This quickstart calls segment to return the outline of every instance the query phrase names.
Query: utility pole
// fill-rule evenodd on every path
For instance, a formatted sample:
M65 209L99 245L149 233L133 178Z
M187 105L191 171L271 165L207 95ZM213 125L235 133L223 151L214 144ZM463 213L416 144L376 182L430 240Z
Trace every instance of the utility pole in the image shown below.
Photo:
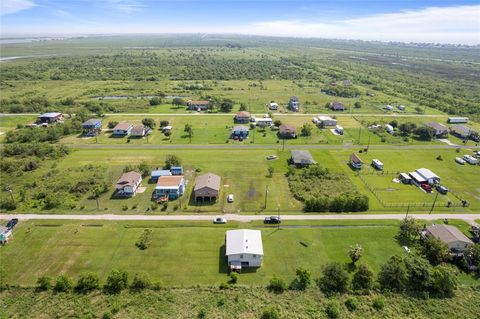
M11 185L7 185L5 189L6 189L6 192L7 190L10 194L12 202L15 202L13 195L13 191L11 187Z
M266 185L265 197L264 208L265 210L267 206L268 192L268 185Z
M281 205L277 204L277 214L279 222L277 225L278 225L278 229L280 229L280 206Z
M360 126L359 130L358 139L358 145L360 145L360 141L361 133L362 128Z
M437 190L436 195L434 199L434 201L430 210L429 214L431 214L434 208L438 195L439 194Z
M367 152L368 152L370 144L370 140L371 136L369 134L367 148Z
M282 140L282 151L285 151L285 146L286 140L284 137Z
M408 217L410 204L408 204L406 213L405 218L406 220Z

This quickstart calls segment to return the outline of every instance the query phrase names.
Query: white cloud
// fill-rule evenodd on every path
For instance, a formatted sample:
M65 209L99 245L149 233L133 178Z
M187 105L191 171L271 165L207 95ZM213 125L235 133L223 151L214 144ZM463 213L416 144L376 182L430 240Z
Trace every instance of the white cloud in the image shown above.
M1 0L0 3L0 16L11 14L21 11L30 9L31 8L37 6L33 1L27 0Z
M430 7L419 10L412 10L368 16L359 18L329 22L310 22L302 20L268 21L253 23L247 26L241 33L284 36L309 37L338 38L389 41L418 42L455 43L480 44L480 5L473 6L443 7Z
M146 6L139 1L135 0L106 0L107 6L112 8L123 13L127 13L128 14L142 11L145 7Z

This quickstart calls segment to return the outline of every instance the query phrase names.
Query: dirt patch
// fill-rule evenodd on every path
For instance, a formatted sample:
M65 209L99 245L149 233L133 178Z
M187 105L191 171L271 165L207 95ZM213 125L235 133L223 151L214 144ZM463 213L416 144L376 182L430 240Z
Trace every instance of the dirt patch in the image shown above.
M145 187L138 187L136 193L137 193L141 194L145 192L147 188Z

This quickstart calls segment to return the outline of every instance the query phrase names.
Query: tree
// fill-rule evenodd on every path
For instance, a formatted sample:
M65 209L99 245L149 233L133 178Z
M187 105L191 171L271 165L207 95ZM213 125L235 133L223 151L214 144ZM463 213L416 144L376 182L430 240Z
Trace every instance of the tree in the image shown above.
M378 279L380 286L382 290L399 292L404 291L407 280L407 275L405 266L403 260L398 256L394 256L396 255L390 257L386 263L382 265L378 274Z
M170 154L166 155L166 156L164 169L169 169L172 167L177 166L181 166L182 161L181 160L179 157L174 154Z
M423 113L423 109L417 106L413 109L419 114Z
M412 256L404 260L407 271L408 280L407 282L410 289L414 291L424 292L428 291L431 285L432 277L432 268L427 260L419 256Z
M398 121L396 120L392 120L389 124L394 128L398 127Z
M142 120L142 124L145 126L151 128L149 129L154 129L156 125L156 123L154 119L152 118L145 118L143 119Z
M424 126L421 126L412 131L414 132L413 133L419 137L420 139L428 141L432 140L432 139L435 135L435 131L433 128Z
M295 290L304 290L310 285L311 281L311 275L310 271L301 267L300 267L296 269L296 276L294 280L292 281L290 285L290 289Z
M280 315L277 309L272 307L265 309L262 313L261 317L259 318L264 319L279 319L280 317Z
M119 293L128 286L128 275L126 272L114 269L110 273L103 288L104 288L104 291L111 294L115 294Z
M193 129L192 125L188 124L185 124L184 131L186 133L190 140L190 144L191 142L191 141L193 134Z
M339 318L340 314L340 311L338 303L334 301L331 301L327 303L325 309L325 313L327 314L328 318L334 319Z
M173 98L172 101L172 105L176 106L177 108L181 106L185 106L186 105L185 101L181 98Z
M347 290L349 278L348 274L341 264L337 262L332 262L323 267L322 276L317 281L318 286L324 293L329 294L338 292L339 293L345 292Z
M160 105L162 101L161 98L157 97L153 97L149 100L149 104L152 106Z
M167 120L161 120L160 123L160 127L165 127L169 125L169 121Z
M80 293L87 293L94 290L99 288L99 278L97 274L93 273L85 273L81 275L80 275L79 279L78 279L74 290Z
M452 266L445 264L435 266L433 269L432 276L432 289L434 294L440 297L452 297L457 286L458 281L457 279L456 270Z
M374 281L373 274L372 270L365 264L361 264L358 269L355 273L353 277L352 282L353 289L359 291L368 292L372 289Z
M274 167L270 166L268 168L268 177L272 178L271 177L273 176L274 172Z
M401 221L398 237L398 238L401 242L407 244L407 243L411 243L418 235L420 231L420 226L417 221L417 220L412 217L407 217Z
M56 292L67 292L71 290L73 285L71 280L68 276L64 275L61 275L57 277L56 280L53 290Z
M245 103L241 102L240 104L239 111L246 111L247 109L247 105Z
M412 133L413 130L417 127L415 123L407 122L408 123L403 123L398 126L401 133L401 135L406 136Z
M472 265L477 267L477 273L479 273L480 275L480 243L479 243L469 246L464 254L465 258L465 261L469 261Z
M43 275L45 276L42 276L37 279L37 283L36 290L39 291L43 291L47 290L51 288L51 279L49 276Z
M136 273L133 278L130 288L131 289L135 291L140 291L148 288L151 286L151 282L149 277L147 273L143 272L139 273Z
M278 127L282 125L282 124L281 120L277 120L279 119L276 120L273 122L274 126Z
M352 260L352 264L355 264L361 257L363 253L363 248L361 245L357 244L353 246L350 246L348 253L351 260Z
M101 187L96 186L92 188L91 198L96 200L97 208L98 210L99 208L99 198L102 192L100 188Z
M268 290L277 293L282 293L287 289L286 284L284 280L274 275L272 279L270 281L268 286L267 287Z
M234 102L230 99L224 99L220 104L220 111L226 113L231 112L232 108L233 108Z
M301 128L301 135L304 136L310 136L312 133L312 125L308 123L304 123Z
M438 265L443 262L450 260L450 253L449 249L447 245L437 238L433 236L428 236L422 243L422 253L430 263L434 266Z
M145 177L149 175L150 171L150 169L148 163L146 161L142 161L138 166L138 169L142 175L142 177Z
M113 129L117 124L118 126L118 121L109 121L108 123L108 127L109 129Z
M358 101L354 103L354 108L361 108L362 106L361 102L359 101Z

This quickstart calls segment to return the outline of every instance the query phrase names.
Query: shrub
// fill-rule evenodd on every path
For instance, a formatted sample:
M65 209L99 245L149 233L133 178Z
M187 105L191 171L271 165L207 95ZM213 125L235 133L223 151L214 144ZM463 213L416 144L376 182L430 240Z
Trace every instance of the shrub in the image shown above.
M439 265L434 267L432 275L432 289L433 293L439 297L452 297L457 286L457 282L456 271L452 266L444 264L446 265Z
M421 248L422 253L433 266L438 265L443 262L450 260L450 251L447 245L437 238L432 236L428 236L422 243L422 250Z
M82 293L86 293L99 288L99 279L97 274L93 273L86 273L81 275L77 281L75 288L76 291Z
M352 282L353 289L358 291L367 292L371 290L373 286L373 273L371 269L366 265L364 264L363 263L355 273L353 277Z
M280 316L278 311L276 308L270 307L271 308L264 309L263 313L262 311L261 319L276 319L280 318Z
M348 310L352 312L358 308L358 300L354 297L350 297L345 301L345 305Z
M39 291L43 291L47 290L51 288L51 279L49 276L43 275L45 276L42 276L37 279L37 283L36 290Z
M363 253L363 248L361 245L357 244L353 246L350 246L348 253L349 256L352 262L352 264L355 264L361 257Z
M165 169L169 169L173 166L180 166L181 164L181 159L177 156L173 154L169 154L166 156L165 165Z
M152 106L160 105L161 103L161 99L158 97L153 97L149 100L149 104Z
M136 273L135 276L134 276L131 284L130 287L132 290L138 291L149 288L151 286L151 282L149 277L147 273Z
M334 319L339 317L340 316L340 312L338 303L333 301L326 303L325 311L328 317Z
M349 277L348 274L341 264L337 262L333 262L326 265L323 269L322 277L318 279L317 284L323 292L328 294L337 292L341 293L346 291L347 289Z
M228 281L232 284L236 284L238 281L238 273L234 272L231 272L229 276L230 276L230 281Z
M407 271L408 279L408 285L411 290L419 292L427 292L431 286L432 274L432 268L428 261L421 257L417 256L413 256L404 260Z
M202 319L206 318L206 314L207 314L206 310L202 308L199 312L197 316L197 318Z
M296 269L296 278L292 281L290 285L290 289L295 290L304 290L310 285L311 281L311 274L309 270L300 267Z
M128 286L128 275L126 272L114 269L110 273L104 286L104 291L111 294L115 294L119 293Z
M383 309L385 305L385 299L383 297L379 296L378 296L373 299L372 306L374 309L378 311Z
M399 292L404 290L406 283L407 279L407 275L405 267L403 261L400 257L396 256L392 256L386 263L382 265L380 270L378 274L378 280L380 284L381 289L389 291L395 291Z
M108 310L107 310L103 313L102 318L103 319L112 319L113 317L112 313Z
M155 281L157 282L153 283L152 288L153 290L158 291L162 289L163 287L163 283L160 281Z
M221 290L225 290L230 288L230 285L228 283L224 282L223 282L219 285L219 289Z
M64 275L61 275L57 277L56 280L53 290L56 292L68 292L71 290L73 285L71 280L68 276Z
M169 125L169 121L167 120L161 120L160 123L160 127L165 127Z
M145 229L135 244L139 249L144 250L148 248L152 242L152 230L150 229Z
M118 123L117 121L111 121L109 122L108 123L108 127L109 129L113 129Z
M270 281L268 286L267 287L268 290L272 292L278 293L282 293L287 289L286 284L284 280L276 276L274 276Z

